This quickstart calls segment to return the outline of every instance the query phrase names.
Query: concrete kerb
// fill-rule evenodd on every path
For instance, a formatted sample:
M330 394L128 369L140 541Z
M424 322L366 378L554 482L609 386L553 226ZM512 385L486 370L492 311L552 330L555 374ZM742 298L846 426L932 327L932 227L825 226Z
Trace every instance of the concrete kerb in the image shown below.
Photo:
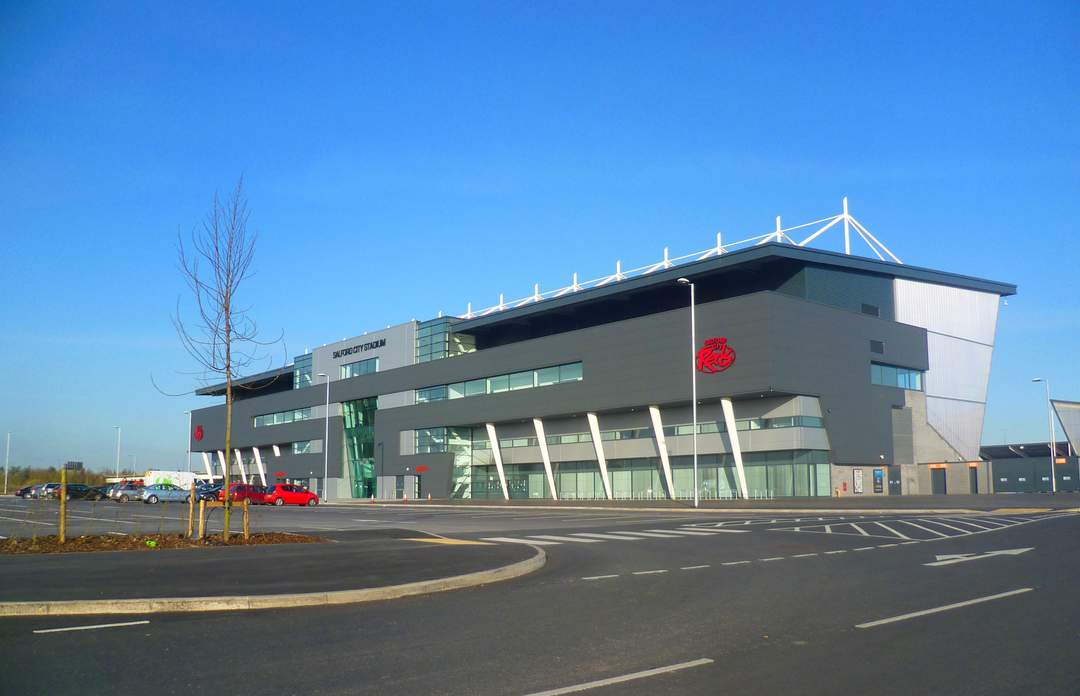
M379 507L416 510L427 508L449 508L461 510L481 509L520 510L542 510L603 511L690 514L798 514L807 515L812 513L833 514L986 514L986 511L958 508L764 508L712 508L634 507L547 505L481 505L473 504L463 505L420 502L400 503L380 503L360 502L352 503L323 503L327 506L352 507Z
M530 558L497 568L454 576L381 587L334 591L267 595L164 598L6 602L0 602L0 617L29 616L102 615L236 611L350 604L379 601L473 587L512 579L538 570L546 564L546 554L540 547L532 546L536 553Z

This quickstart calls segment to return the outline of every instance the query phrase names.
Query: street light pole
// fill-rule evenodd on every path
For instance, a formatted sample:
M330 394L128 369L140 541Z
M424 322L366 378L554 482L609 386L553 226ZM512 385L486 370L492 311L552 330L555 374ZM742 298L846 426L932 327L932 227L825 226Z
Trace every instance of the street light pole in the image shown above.
M1050 439L1048 444L1050 452L1050 469L1053 495L1057 493L1055 468L1056 460L1056 429L1054 423L1054 415L1050 396L1050 384L1048 379L1038 378L1034 378L1031 382L1040 382L1044 383L1046 394L1048 413Z
M187 471L191 472L191 453L192 423L192 412L190 411L184 412L189 416L186 447L187 455Z
M330 379L327 373L318 373L317 377L323 377L326 379L325 416L325 423L323 447L324 455L323 499L326 500L328 496L328 464L329 442L329 416L330 394Z
M697 410L696 367L695 360L697 343L696 334L695 284L685 278L678 278L677 283L684 285L688 285L690 290L690 309L691 341L690 362L692 382L692 404L693 474L694 499L693 504L695 508L699 507L698 455L698 425Z
M120 446L121 426L114 426L116 433L116 453L115 474L118 479L120 475Z

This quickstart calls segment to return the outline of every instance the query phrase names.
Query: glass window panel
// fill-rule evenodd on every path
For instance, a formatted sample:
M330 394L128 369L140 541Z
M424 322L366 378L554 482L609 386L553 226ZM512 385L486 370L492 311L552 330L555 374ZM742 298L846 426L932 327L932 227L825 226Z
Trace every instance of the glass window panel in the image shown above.
M561 382L582 380L583 376L582 363L575 363L559 366L559 381Z
M487 393L487 379L477 379L475 380L471 380L465 383L465 396L471 396L485 394Z
M536 381L537 386L545 386L557 383L560 381L559 375L560 367L553 367L543 368L536 371L537 376Z
M508 376L509 390L515 390L534 387L534 371L512 373Z
M448 385L448 398L453 399L461 398L466 395L464 383L456 383Z
M488 378L488 393L498 393L508 391L509 387L509 375L502 375L500 376Z

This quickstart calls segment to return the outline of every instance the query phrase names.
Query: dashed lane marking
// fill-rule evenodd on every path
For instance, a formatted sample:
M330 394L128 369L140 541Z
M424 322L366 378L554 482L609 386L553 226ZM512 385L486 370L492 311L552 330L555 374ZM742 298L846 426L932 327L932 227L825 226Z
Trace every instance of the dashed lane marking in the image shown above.
M558 542L590 543L601 543L601 540L597 539L593 539L567 536L549 535L534 535L534 538Z
M636 571L631 574L636 575L643 575L664 574L669 571L665 569L657 569L659 570Z
M643 540L639 537L624 536L615 534L580 532L582 533L573 533L572 536L579 537L584 537L592 539L607 540L636 541Z
M689 566L685 567L681 567L680 570L694 570L707 568L712 567L708 564L702 564L704 565Z
M620 576L617 574L607 574L609 575L587 576L582 578L582 580L591 581L597 580L615 578Z
M725 562L720 565L726 566L730 566L748 564L752 562L748 560L744 560L740 561Z

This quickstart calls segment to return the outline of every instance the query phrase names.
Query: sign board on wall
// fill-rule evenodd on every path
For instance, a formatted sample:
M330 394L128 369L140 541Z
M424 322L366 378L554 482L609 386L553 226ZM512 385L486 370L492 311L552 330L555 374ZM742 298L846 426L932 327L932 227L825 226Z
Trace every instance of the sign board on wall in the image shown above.
M856 494L861 494L864 492L863 481L863 473L862 469L853 469L853 492Z
M736 357L734 349L725 337L714 337L706 340L696 356L696 367L698 371L709 374L725 371L734 364Z
M879 494L883 493L884 470L876 467L873 471L873 491L875 494Z

